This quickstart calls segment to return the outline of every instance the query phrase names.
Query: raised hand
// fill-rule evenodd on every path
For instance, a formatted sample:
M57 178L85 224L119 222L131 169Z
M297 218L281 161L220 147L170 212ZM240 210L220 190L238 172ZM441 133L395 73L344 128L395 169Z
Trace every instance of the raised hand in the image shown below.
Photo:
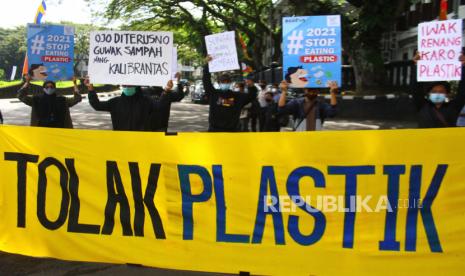
M420 52L417 51L415 54L414 59L413 57L413 61L416 65L417 63L417 62L421 60L421 56Z
M283 91L287 91L289 86L288 82L286 80L282 80L284 81L281 81L280 86L279 86L282 92Z
M172 80L169 80L167 83L166 87L166 91L171 91L173 88L174 84Z
M338 85L336 81L328 81L327 83L327 87L329 87L330 91L330 93L337 93L338 89Z

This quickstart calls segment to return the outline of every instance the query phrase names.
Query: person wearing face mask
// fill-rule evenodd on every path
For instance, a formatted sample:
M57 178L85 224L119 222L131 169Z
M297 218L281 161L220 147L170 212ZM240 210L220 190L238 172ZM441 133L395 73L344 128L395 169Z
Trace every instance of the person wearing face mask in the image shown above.
M279 113L278 103L275 100L274 95L271 91L266 92L265 95L265 99L266 105L264 114L265 116L263 130L265 132L279 132L281 127L280 124L280 118L283 116L288 116Z
M225 73L221 74L219 78L219 89L215 89L211 80L211 74L208 69L208 63L204 68L203 79L203 83L205 91L205 95L209 104L209 127L208 131L213 132L237 132L239 129L240 114L243 107L253 101L257 96L257 89L252 79L246 79L247 93L234 92L231 88L232 79L230 75ZM212 60L212 56L208 56L206 60L208 62Z
M82 97L79 92L77 85L77 79L73 78L74 90L73 98L67 98L61 95L56 95L56 84L51 81L45 81L43 85L43 93L32 96L28 94L31 78L30 76L26 76L24 85L22 87L18 92L18 98L19 100L32 108L31 113L31 120L30 125L33 126L57 128L73 128L73 126L70 114L69 108L77 104L82 101Z
M279 111L284 114L291 114L295 118L294 131L315 131L322 130L323 123L327 117L334 117L336 113L337 100L336 96L338 89L337 82L327 82L330 90L331 98L330 104L329 104L317 98L319 93L317 89L304 88L304 96L300 98L294 99L287 103L288 81L282 80L280 87L282 92L279 101Z
M155 118L152 117L152 113L161 114L159 102L158 100L143 94L140 86L132 86L124 85L122 88L122 95L106 101L100 101L95 91L93 86L87 78L85 82L89 92L88 95L90 105L97 111L103 111L110 112L112 122L113 130L122 131L152 131L151 126L154 122ZM173 86L173 82L170 80L167 85L167 90L171 90ZM161 125L161 117L158 116L159 123L156 125Z
M463 53L459 58L462 63L462 75L461 80L459 83L458 92L454 100L449 100L450 84L447 82L419 83L416 77L418 73L414 72L414 79L412 84L414 93L413 94L413 99L418 111L418 128L432 128L455 127L461 110L465 104L465 85L464 81L465 69L464 70L465 60ZM415 66L421 58L420 53L417 53L414 58ZM424 85L427 85L428 94L425 98L424 89Z

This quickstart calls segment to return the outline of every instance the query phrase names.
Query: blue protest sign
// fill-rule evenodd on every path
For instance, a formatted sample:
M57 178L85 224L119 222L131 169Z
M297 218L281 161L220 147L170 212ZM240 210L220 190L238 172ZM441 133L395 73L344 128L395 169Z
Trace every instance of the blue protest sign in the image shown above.
M290 85L290 87L298 88L311 87L316 88L327 87L327 81L335 81L341 86L341 69L342 65L341 54L341 18L338 14L328 16L319 16L283 17L283 72L284 78Z
M29 73L34 80L49 80L53 81L68 80L72 78L74 74L73 66L74 54L74 27L63 26L59 25L28 24L27 35L27 52Z

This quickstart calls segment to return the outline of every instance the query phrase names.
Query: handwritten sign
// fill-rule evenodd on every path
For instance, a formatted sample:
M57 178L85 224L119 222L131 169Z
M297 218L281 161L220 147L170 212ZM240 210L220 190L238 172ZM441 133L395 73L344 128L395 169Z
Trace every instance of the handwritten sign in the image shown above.
M458 20L453 20L429 22L420 24L418 28L418 48L421 55L421 59L418 63L417 77L419 81L441 81L460 80L462 67L459 59L462 49L462 19Z
M212 56L213 60L209 62L209 71L213 73L214 72L220 72L225 71L236 70L240 69L238 59L236 46L235 39L235 32L233 31L206 36L205 38L208 55Z
M28 47L27 51L29 74L33 80L48 80L55 81L68 80L72 78L74 74L73 66L74 58L74 27L58 25L38 24L28 24L27 33L27 43Z
M341 85L342 60L341 55L341 17L338 15L330 15L328 16L315 16L287 17L283 18L283 74L283 78L289 83L291 87L298 88L312 87L319 88L326 87L328 81L335 81Z
M170 32L147 32L125 31L97 31L91 33L90 38L89 75L91 82L103 84L128 85L153 86L165 86L172 76L173 34Z

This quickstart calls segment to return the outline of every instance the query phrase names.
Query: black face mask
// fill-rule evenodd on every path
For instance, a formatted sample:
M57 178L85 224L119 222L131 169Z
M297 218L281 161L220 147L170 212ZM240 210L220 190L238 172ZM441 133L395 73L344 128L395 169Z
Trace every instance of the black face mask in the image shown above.
M273 99L266 99L267 104L268 103L272 103L273 101Z
M266 85L260 85L261 88L264 89L266 88Z

